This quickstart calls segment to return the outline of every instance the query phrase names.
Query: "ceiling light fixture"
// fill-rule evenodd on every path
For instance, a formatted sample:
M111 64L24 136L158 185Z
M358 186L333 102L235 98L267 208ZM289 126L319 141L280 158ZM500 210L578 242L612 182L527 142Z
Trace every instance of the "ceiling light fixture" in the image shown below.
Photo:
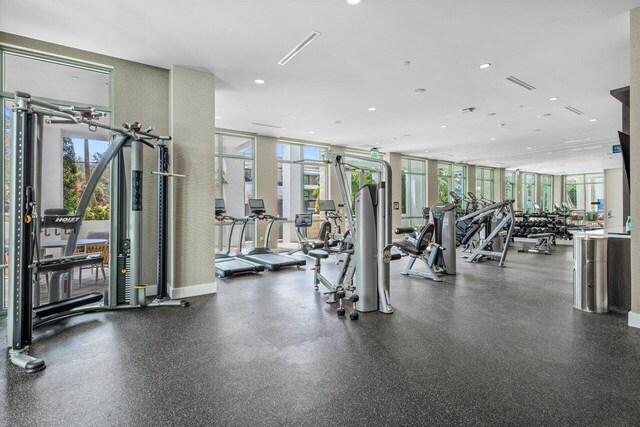
M526 147L527 150L532 150L532 147Z
M479 66L480 69L488 69L491 65L491 63L484 63Z
M598 120L594 118L589 120L591 121L589 122L595 122Z
M558 97L553 97L549 98L549 101L555 101L559 99Z
M215 116L215 119L222 119L222 117L220 116Z
M496 138L490 138L490 141L496 141Z
M265 81L261 79L257 79L253 81L257 84L264 84L265 82Z
M307 133L311 134L315 134L315 132L314 131L310 131Z
M79 79L79 77L74 75L70 77L72 77L72 79L77 80Z
M442 125L441 128L443 128L443 129L448 127L446 125Z
M361 0L346 0L346 3L351 6L359 5L361 2Z
M290 117L293 119L297 119L299 117L295 116Z
M304 39L297 45L286 55L277 63L280 65L285 65L318 37L322 34L318 31L314 30Z
M374 111L377 109L374 107L369 107L368 110L370 111Z

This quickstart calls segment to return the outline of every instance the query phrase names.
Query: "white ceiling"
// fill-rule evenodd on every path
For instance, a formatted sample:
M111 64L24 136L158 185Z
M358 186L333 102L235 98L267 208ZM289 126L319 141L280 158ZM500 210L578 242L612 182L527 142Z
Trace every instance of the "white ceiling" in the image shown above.
M629 9L640 5L640 0L363 0L359 6L348 6L344 0L195 0L188 2L140 0L85 3L83 0L58 2L0 0L0 30L167 68L173 64L190 66L214 72L219 79L216 93L217 127L359 147L375 143L380 149L452 161L478 162L494 166L521 167L523 162L543 168L550 156L557 163L562 155L563 173L588 172L584 158L591 151L601 160L620 128L621 106L608 91L629 84ZM323 34L285 67L276 63L313 29ZM588 150L577 156L571 149L553 153L558 147L603 145L603 152ZM506 80L511 75L538 88L528 91ZM579 116L563 108L570 104L586 114ZM461 114L463 107L477 107L476 113ZM478 68L480 63L491 62L492 66L484 71ZM252 125L252 122L273 125L284 129ZM254 83L255 78L267 81L263 86ZM557 95L561 99L551 103L548 99ZM417 88L426 88L421 95L413 91Z

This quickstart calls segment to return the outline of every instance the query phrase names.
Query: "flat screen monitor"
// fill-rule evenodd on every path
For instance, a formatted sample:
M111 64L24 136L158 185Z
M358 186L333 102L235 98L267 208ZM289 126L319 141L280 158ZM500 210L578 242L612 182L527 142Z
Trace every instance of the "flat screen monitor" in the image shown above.
M260 211L264 212L265 208L264 201L263 199L249 199L249 207L252 212L256 211Z
M296 214L295 217L295 226L298 227L310 227L312 224L312 214Z
M225 204L224 199L215 198L215 209L218 210L225 210Z
M319 203L319 208L321 212L325 212L330 211L335 212L336 210L335 204L333 200L320 200Z

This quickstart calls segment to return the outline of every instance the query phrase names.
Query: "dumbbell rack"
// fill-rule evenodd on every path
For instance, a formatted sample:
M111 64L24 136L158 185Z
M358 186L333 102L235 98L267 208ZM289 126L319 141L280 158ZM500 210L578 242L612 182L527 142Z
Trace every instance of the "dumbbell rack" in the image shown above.
M566 238L566 218L559 214L543 212L544 213L526 213L519 211L521 212L515 212L516 221L514 227L514 232L513 237L518 238L526 238L529 234L550 233L554 233L555 236L561 238Z

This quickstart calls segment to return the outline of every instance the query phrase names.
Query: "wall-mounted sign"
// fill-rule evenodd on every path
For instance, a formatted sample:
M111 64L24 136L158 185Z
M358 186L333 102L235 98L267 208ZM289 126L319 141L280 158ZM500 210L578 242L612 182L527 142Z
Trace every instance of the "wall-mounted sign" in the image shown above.
M622 148L620 144L616 144L618 145L613 145L612 149L612 153L614 154L623 152L622 151Z
M370 150L370 154L371 158L378 159L380 158L379 152L377 148L373 148Z

